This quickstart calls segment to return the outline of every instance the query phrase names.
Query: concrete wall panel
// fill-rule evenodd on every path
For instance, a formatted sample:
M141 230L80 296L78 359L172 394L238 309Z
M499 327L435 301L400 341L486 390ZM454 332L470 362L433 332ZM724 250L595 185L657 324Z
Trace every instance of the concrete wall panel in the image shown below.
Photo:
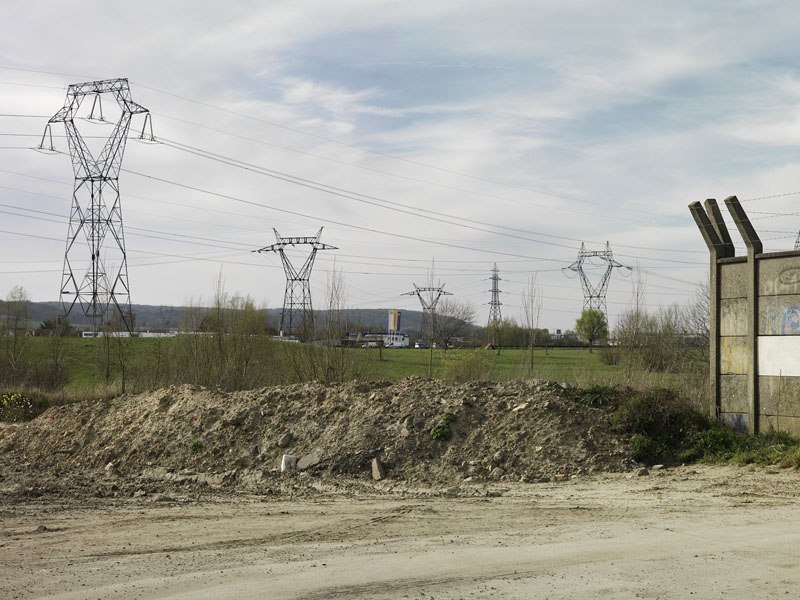
M771 430L784 431L795 436L800 436L800 417L788 417L762 414L760 417L760 429L763 434Z
M759 260L759 279L758 292L759 296L800 294L800 256L791 256L793 257L767 258Z
M733 298L742 298L746 297L747 283L747 263L742 263L720 264L720 299Z
M720 337L720 374L748 374L748 366L752 350L745 337L741 336L737 337ZM799 340L800 338L790 338Z
M749 405L747 379L747 375L737 375L728 374L720 376L720 408L722 412L739 413L746 413L749 409Z
M762 376L781 376L785 377L800 376L800 336L758 336L758 373ZM723 338L723 342L727 340L734 340L740 338ZM731 356L738 356L732 349Z
M743 336L747 334L747 298L728 298L720 300L720 336Z
M787 295L783 296L763 296L759 298L759 335L800 335L800 295ZM727 302L735 302L731 300Z
M758 380L759 388L760 411L765 414L772 415L800 417L800 377L788 377L760 376Z

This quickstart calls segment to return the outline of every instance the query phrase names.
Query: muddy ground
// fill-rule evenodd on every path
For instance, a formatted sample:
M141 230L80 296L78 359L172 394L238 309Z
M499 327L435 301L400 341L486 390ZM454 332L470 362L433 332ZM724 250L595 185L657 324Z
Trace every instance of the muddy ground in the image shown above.
M681 466L644 470L627 459L628 450L603 411L568 400L559 385L540 381L457 385L411 378L397 383L308 384L231 394L189 386L51 409L30 423L0 426L0 598L168 598L181 599L242 598L784 598L800 596L800 499L800 475L796 470L741 467ZM299 458L298 468L282 474L278 464L285 453ZM379 459L384 467L380 481L373 478L372 460Z

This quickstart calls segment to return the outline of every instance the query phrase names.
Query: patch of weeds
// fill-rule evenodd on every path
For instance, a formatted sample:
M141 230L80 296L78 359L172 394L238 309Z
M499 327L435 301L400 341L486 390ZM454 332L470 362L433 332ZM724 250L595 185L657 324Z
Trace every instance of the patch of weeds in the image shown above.
M432 429L430 433L432 439L444 441L451 439L452 434L450 427L450 423L456 419L456 415L450 412L446 412L441 419L441 423Z
M585 388L568 388L565 392L566 397L572 401L592 407L604 407L612 405L617 399L618 395L618 390L611 386L606 386L593 384Z
M197 454L201 453L203 449L203 445L202 441L198 439L194 439L191 443L190 448L191 453L193 454Z
M707 430L698 432L691 436L690 447L685 453L687 458L715 463L730 463L742 465L752 464L763 465L778 465L783 468L798 468L800 464L800 440L785 432L776 431L752 436L735 432L719 424Z
M692 462L700 457L693 443L694 435L709 429L711 425L707 418L690 408L670 390L658 390L643 391L629 391L620 398L619 404L610 419L612 427L617 431L628 437L631 447L631 457L634 461L652 464L656 462Z

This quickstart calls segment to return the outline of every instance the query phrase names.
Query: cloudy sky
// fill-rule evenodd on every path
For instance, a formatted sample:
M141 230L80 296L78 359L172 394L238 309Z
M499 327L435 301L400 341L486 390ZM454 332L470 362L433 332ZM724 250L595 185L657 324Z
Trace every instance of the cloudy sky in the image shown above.
M322 241L340 249L319 253L312 280L315 305L322 305L330 271L342 272L349 307L418 309L416 298L400 295L427 281L430 271L459 300L475 304L479 324L487 320L491 266L500 267L503 316L518 317L525 283L534 276L543 297L542 327L571 329L583 305L580 283L561 272L576 259L580 243L600 251L609 240L615 259L636 269L631 278L614 271L607 296L610 321L630 304L634 278L643 281L649 308L688 303L707 272L707 252L686 206L692 201L739 196L769 251L792 249L800 226L800 81L795 4L788 2L658 2L367 2L363 1L151 2L122 5L80 1L9 4L0 30L0 298L20 284L35 301L58 299L73 178L63 126L53 129L56 155L33 151L48 119L63 105L68 83L128 77L134 100L151 111L157 144L129 141L120 178L133 303L178 304L208 300L220 276L228 292L250 296L272 308L282 305L285 278L278 256L250 252L274 242L273 227L283 235L310 236L324 226ZM109 135L111 126L78 120L78 128L91 141ZM596 282L604 267L588 266L587 275Z

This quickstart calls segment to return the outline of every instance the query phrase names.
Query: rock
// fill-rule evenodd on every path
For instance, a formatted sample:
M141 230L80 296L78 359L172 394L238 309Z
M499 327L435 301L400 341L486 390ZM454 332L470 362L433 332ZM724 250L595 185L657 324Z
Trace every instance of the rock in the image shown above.
M636 469L635 474L635 476L639 477L644 476L648 476L649 472L647 468L643 467Z
M371 467L372 469L372 476L373 480L379 481L384 479L386 476L385 468L378 457L372 459Z
M566 390L571 388L572 387L569 383L565 382L563 382L559 384L561 388Z
M556 481L563 481L566 479L566 475L563 473L558 473L553 476L553 480Z
M119 477L120 473L116 465L116 461L109 461L105 467L105 471L108 476L115 477Z
M146 491L142 489L138 489L133 495L134 498L138 498L143 497L147 495Z
M654 465L650 468L654 471L659 471L664 469L664 465L662 464L656 464L658 465Z
M292 471L296 469L297 463L297 457L292 455L284 454L281 461L281 473L284 473L288 471Z
M292 442L293 438L292 434L287 432L280 437L277 442L277 446L280 448L285 448L289 446Z
M500 479L504 474L505 476L505 471L503 468L499 467L495 467L490 473L490 477L494 479Z
M502 463L505 459L505 455L503 451L501 450L497 450L492 457L492 461L494 464L498 464Z
M315 466L320 463L321 459L318 451L314 451L308 454L307 454L300 458L296 465L299 470L304 470L309 468Z
M523 403L519 405L512 409L512 412L516 413L526 409L528 407L529 403Z

